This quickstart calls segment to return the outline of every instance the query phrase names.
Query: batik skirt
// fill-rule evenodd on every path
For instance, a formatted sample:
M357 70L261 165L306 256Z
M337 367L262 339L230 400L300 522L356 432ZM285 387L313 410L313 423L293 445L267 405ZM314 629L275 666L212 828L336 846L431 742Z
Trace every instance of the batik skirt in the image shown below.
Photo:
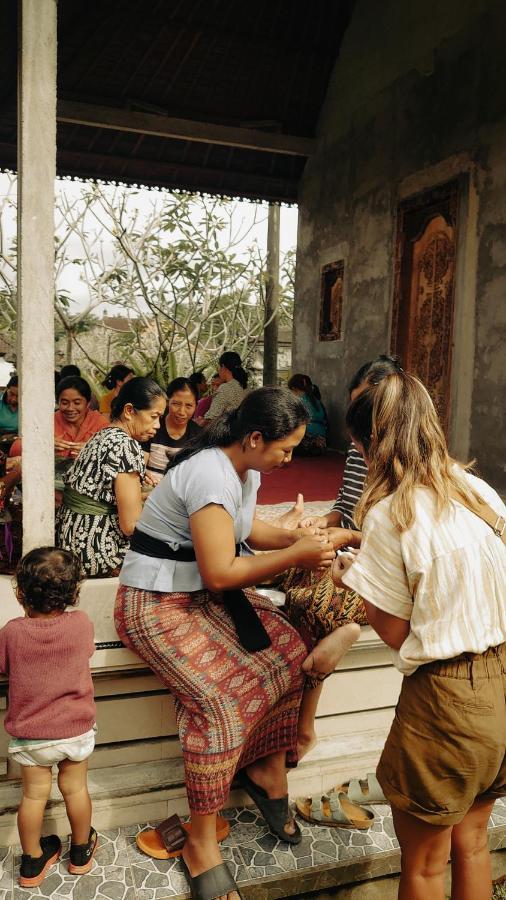
M173 694L185 768L185 777L190 809L195 814L211 814L222 809L227 799L235 772L258 759L281 751L286 752L288 767L297 764L297 723L304 682L301 666L307 654L306 648L297 632L269 600L251 591L246 591L272 641L268 649L253 653L245 650L239 642L234 626L219 597L206 591L187 593L165 593L120 586L115 604L115 624L122 642L140 656Z

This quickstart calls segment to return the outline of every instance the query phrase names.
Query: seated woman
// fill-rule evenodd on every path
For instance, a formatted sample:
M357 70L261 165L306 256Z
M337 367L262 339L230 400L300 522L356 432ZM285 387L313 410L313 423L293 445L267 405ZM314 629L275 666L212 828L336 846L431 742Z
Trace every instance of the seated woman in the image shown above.
M143 450L148 454L147 469L151 481L155 483L161 480L166 471L171 460L189 441L200 433L201 429L192 419L195 412L197 401L197 391L190 379L180 377L173 380L167 387L167 415L162 419L159 430L154 438L143 444Z
M204 424L204 418L211 406L214 395L221 383L221 379L219 373L217 372L213 374L213 375L208 386L207 394L200 399L198 401L194 416L194 420L200 425Z
M317 385L313 384L309 376L300 373L292 376L288 382L288 388L302 399L307 409L310 417L305 437L297 449L297 455L319 455L326 450L326 438L328 427L328 423L326 411L321 399L320 392Z
M60 380L56 387L56 396L58 408L54 416L55 442L55 450L58 457L63 458L75 458L91 437L109 424L108 420L97 411L90 409L90 404L92 393L89 385L81 376L69 376ZM21 457L22 447L21 440L16 440L9 451L9 457Z
M13 375L9 380L4 391L0 397L0 435L14 435L18 433L18 419L19 415L18 402L18 375Z
M225 805L234 775L260 808L272 832L282 840L296 844L303 837L289 810L286 767L296 765L297 720L304 680L301 668L307 650L296 631L266 597L242 589L256 584L293 565L308 567L329 566L335 552L321 536L304 537L254 519L260 472L269 472L288 463L305 430L307 415L304 405L285 389L273 387L250 392L239 406L202 431L192 446L179 452L167 474L147 500L122 569L115 611L116 626L122 642L140 655L174 695L184 759L186 785L192 825L182 853L193 896L238 900L237 888L222 859L216 837L216 815ZM240 550L246 541L253 549L270 549L271 553L255 556Z
M118 364L113 366L101 384L108 389L106 394L101 397L99 401L99 410L105 416L110 417L112 401L117 397L121 388L126 381L132 378L135 374L134 370L122 364Z
M208 388L207 380L203 371L195 371L189 376L189 380L195 388L197 393L197 402L206 395Z
M233 351L225 351L219 359L219 368L218 372L221 382L204 417L205 423L217 418L224 412L237 408L243 400L248 380L248 373L243 369L240 355Z
M353 591L335 587L329 571L289 569L278 584L286 596L286 613L309 647L317 647L304 664L309 675L302 701L298 730L300 758L308 753L316 744L315 717L322 690L322 674L333 671L343 656L360 635L360 626L368 623L362 598ZM351 443L347 454L341 488L332 509L324 516L306 517L299 505L294 519L287 513L279 523L284 527L308 527L324 529L336 549L345 543L359 545L360 535L354 522L354 509L362 494L367 473L367 467L360 452ZM350 382L348 390L352 401L371 385L400 370L397 361L390 357L383 355L361 366Z
M112 405L112 421L90 439L64 478L65 487L62 505L58 511L56 523L57 546L70 550L81 558L85 573L90 576L109 576L117 573L129 544L129 538L142 509L141 481L145 473L145 463L141 442L153 438L165 409L166 397L158 384L151 379L136 377L126 382Z

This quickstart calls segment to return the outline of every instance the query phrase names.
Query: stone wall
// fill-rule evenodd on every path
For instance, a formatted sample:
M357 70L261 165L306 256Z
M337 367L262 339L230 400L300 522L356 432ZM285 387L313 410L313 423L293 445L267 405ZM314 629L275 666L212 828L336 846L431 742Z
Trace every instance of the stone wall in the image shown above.
M346 384L356 368L367 359L389 349L395 238L395 214L399 200L463 173L467 185L459 228L460 269L456 282L450 445L459 456L477 457L481 472L498 488L506 492L505 427L506 247L506 56L503 43L506 30L506 4L489 0L414 0L408 4L401 0L357 0L319 121L317 153L308 161L301 186L296 291L294 369L308 372L320 386L333 421L332 443L341 447L346 441L341 418L347 401ZM320 266L341 258L346 260L342 341L318 343Z

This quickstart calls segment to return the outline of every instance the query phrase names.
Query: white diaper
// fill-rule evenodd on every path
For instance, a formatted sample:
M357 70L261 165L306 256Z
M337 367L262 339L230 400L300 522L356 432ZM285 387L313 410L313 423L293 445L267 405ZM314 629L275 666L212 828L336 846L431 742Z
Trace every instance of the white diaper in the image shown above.
M86 733L75 737L50 740L21 739L12 738L8 750L10 758L22 765L29 766L42 766L49 767L66 759L76 762L80 762L88 758L93 752L95 744L95 736L97 729L96 725Z

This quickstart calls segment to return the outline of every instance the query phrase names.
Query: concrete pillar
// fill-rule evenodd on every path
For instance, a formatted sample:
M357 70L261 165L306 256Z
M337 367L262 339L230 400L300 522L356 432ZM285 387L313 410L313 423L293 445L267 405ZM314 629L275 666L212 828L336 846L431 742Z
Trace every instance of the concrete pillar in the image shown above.
M264 329L263 385L276 385L278 368L278 321L279 287L280 233L280 208L278 204L270 204L268 216L267 251L267 266L265 319L267 323Z
M54 542L54 206L54 188L56 169L56 53L57 37L56 0L19 0L20 21L18 55L18 358L20 376L21 431L23 442L23 552L33 547Z

